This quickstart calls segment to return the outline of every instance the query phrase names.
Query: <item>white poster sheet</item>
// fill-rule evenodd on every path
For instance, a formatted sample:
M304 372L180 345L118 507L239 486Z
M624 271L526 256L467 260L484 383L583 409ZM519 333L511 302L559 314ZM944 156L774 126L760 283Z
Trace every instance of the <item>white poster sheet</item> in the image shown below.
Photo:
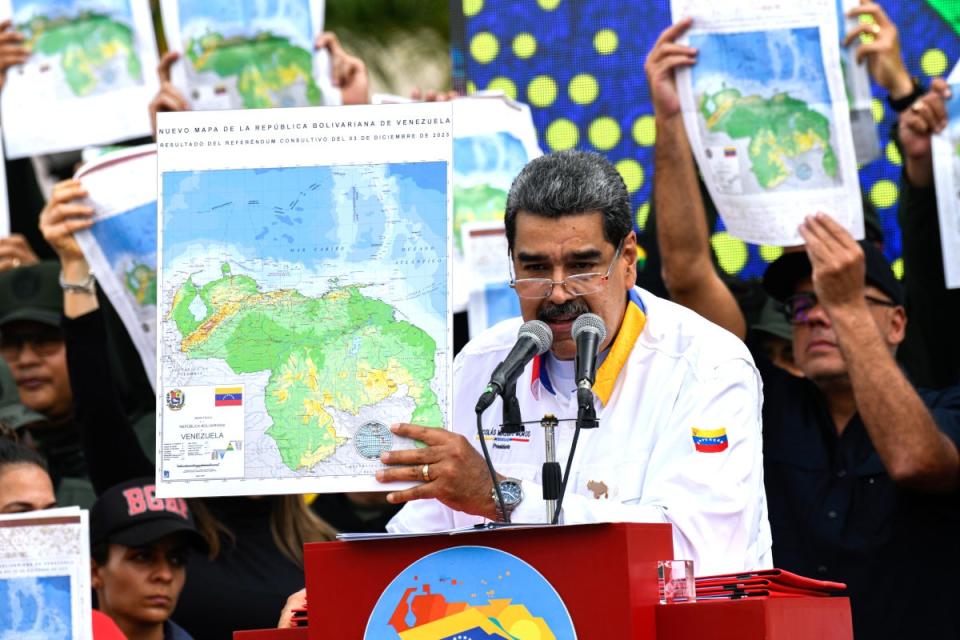
M100 286L119 315L137 350L151 384L156 388L157 240L156 146L151 144L106 154L83 166L75 176L88 192L89 205L94 209L94 227L77 233L76 238Z
M71 638L75 640L92 640L90 550L88 512L74 507L0 515L0 638Z
M859 239L864 235L862 204L848 108L839 58L839 37L834 0L813 0L805 3L777 0L756 5L746 12L738 0L671 0L673 20L692 15L693 23L682 43L699 48L697 63L676 73L685 126L701 174L730 234L749 242L785 246L803 244L798 229L805 216L821 211L830 215Z
M234 2L210 2L206 0L160 0L161 15L169 50L179 52L182 58L172 66L172 82L182 92L192 110L202 110L340 105L342 101L340 91L332 85L329 53L325 49L315 50L315 39L323 32L325 0L290 0L280 3L267 3L256 0L238 0Z
M374 478L382 451L414 446L389 432L391 423L409 422L436 427L448 426L451 335L448 256L451 249L452 116L450 103L162 113L158 124L159 220L158 384L157 485L161 497L385 490Z
M9 69L1 100L4 138L7 157L14 158L63 151L150 135L148 105L160 87L156 71L158 56L149 3L132 0L0 0L0 18L13 18L14 28L26 37L24 43L31 51L27 63Z
M932 147L934 175L944 269L945 283L948 289L960 288L960 63L949 74L948 81L952 94L946 105L948 125L944 131L933 136Z

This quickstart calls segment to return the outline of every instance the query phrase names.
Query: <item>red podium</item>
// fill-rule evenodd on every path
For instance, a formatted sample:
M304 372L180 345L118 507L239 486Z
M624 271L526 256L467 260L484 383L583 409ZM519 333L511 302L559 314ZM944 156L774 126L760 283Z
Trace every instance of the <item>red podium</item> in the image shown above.
M393 581L418 560L442 550L463 547L482 547L503 551L527 563L550 583L568 610L578 638L588 640L613 637L652 640L710 639L783 640L816 637L820 640L850 640L852 636L848 599L844 598L759 598L666 605L658 605L656 561L674 557L670 525L612 523L557 527L507 528L474 532L311 544L305 545L305 567L309 612L307 629L236 632L235 640L316 640L331 638L364 639L368 621L378 602ZM399 637L387 626L382 634L368 637ZM413 607L393 616L412 616ZM428 588L420 603L432 601ZM440 602L447 611L459 611L446 602ZM454 637L443 633L438 638Z

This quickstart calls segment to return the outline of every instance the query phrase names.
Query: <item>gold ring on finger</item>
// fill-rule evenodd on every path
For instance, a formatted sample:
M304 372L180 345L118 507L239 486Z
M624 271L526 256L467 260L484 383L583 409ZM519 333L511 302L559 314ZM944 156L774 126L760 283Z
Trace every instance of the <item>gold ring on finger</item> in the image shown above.
M424 482L430 482L429 468L429 464L424 464L421 470L421 474Z

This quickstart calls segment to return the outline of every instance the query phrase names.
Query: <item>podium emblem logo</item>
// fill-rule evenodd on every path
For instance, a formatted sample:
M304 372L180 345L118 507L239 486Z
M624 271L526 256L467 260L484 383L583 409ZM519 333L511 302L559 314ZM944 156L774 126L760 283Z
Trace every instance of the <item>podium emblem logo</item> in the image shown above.
M417 560L398 575L382 594L368 621L364 639L417 640L474 640L530 638L541 640L577 638L568 610L556 590L536 569L516 556L494 548L475 546L462 546L441 550Z

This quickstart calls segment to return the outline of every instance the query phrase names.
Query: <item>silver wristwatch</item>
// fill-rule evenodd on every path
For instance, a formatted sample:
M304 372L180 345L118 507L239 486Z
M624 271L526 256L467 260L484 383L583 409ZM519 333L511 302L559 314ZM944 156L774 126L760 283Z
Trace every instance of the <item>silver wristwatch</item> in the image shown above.
M514 478L505 478L499 482L500 491L503 501L503 508L506 514L511 514L523 498L523 493L521 480ZM500 520L504 519L497 496L496 488L491 489L491 496L496 508Z

